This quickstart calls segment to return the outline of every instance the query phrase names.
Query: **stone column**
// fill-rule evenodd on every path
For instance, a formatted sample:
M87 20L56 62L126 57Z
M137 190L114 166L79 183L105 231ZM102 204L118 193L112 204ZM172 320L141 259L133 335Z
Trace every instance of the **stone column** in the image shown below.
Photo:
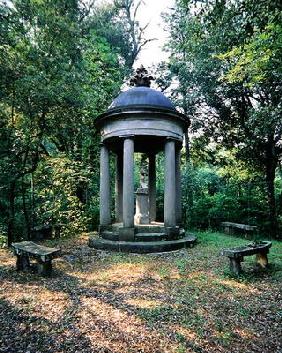
M156 221L156 155L154 154L150 154L149 157L149 216L150 222L152 222Z
M110 198L110 176L109 155L109 151L106 145L102 143L101 147L100 156L100 225L102 226L106 226L110 224L111 222Z
M130 228L134 227L134 142L133 137L127 137L124 139L123 162L123 228Z
M175 172L175 141L171 139L167 139L165 143L165 178L164 201L164 223L166 227L176 227L176 204L175 199L176 201Z
M116 168L115 189L115 214L116 222L122 222L123 218L122 216L123 212L122 200L123 198L123 154L121 153L117 153L116 158Z
M181 195L182 197L181 188L181 147L178 147L177 145L176 151L175 164L176 162L175 171L176 193L176 221L177 225L180 225L182 221L182 210Z

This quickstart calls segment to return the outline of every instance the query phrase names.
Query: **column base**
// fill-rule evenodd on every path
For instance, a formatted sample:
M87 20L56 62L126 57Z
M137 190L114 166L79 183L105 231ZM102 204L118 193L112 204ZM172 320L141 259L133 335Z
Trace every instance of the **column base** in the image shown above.
M135 231L134 227L120 227L118 231L119 233L119 240L122 241L134 241L135 235Z
M108 231L112 229L112 225L99 225L98 228L98 233L101 234L105 231Z
M189 234L183 238L176 240L167 241L163 240L157 241L113 241L99 238L95 237L90 237L89 242L89 246L96 249L101 250L106 250L124 252L145 254L146 253L156 253L173 251L184 248L191 248L195 245L197 238L191 234Z
M139 215L135 215L134 218L135 225L136 224L142 224L146 225L150 223L149 221L149 217L145 215L145 216L140 214Z
M165 226L165 231L167 239L168 240L175 240L179 238L180 230L179 226Z

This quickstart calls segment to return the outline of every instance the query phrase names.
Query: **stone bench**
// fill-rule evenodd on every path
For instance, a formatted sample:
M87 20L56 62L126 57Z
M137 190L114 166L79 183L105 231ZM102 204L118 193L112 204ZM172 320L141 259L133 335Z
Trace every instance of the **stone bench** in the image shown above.
M221 222L221 226L225 234L234 234L234 230L240 230L246 233L254 233L257 229L257 227L244 224L235 223L229 222Z
M39 245L31 241L24 241L20 242L11 244L15 256L17 256L16 267L18 271L25 271L30 270L30 258L36 259L37 263L37 270L38 274L45 276L50 276L52 272L52 259L60 255L60 249L47 247L45 246Z
M272 244L270 241L262 241L258 243L251 243L245 246L238 247L230 249L225 249L221 251L221 255L229 257L230 263L230 269L233 274L238 275L242 272L241 264L244 260L244 256L249 256L256 255L256 262L261 268L265 268L268 264L268 260L267 255Z

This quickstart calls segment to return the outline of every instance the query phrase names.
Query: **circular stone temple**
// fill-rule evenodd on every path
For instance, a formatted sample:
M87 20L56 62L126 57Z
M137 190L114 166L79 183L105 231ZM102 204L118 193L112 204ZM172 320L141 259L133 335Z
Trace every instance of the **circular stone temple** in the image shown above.
M190 122L188 118L177 111L171 101L160 92L149 87L151 78L144 67L140 67L130 82L136 86L120 94L112 103L107 111L96 119L96 126L101 135L100 170L100 216L99 237L90 237L89 246L98 249L124 251L140 253L168 251L193 245L196 239L192 236L187 235L182 227L180 153L182 147L184 131L188 128ZM164 223L156 222L156 156L160 151L164 151L164 176ZM111 220L110 162L109 155L110 151L116 155L115 186L115 221ZM134 192L134 152L142 153L143 159L140 176L140 187Z

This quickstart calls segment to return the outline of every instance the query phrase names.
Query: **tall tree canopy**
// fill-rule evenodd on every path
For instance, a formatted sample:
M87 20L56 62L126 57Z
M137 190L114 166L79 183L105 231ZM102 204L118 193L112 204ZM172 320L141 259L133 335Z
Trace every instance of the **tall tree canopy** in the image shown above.
M268 202L270 230L277 234L277 212L274 187L275 173L281 160L282 148L281 134L282 130L281 103L282 90L281 81L282 38L281 15L282 6L280 1L228 1L201 1L177 0L175 10L166 17L169 22L171 39L168 45L171 55L168 67L168 78L176 77L180 85L173 91L177 102L192 119L192 131L195 135L194 144L196 148L207 152L216 145L235 150L236 158L241 160L264 175Z
M120 4L99 7L95 6L90 7L78 0L14 0L0 6L0 180L1 194L0 198L1 224L7 224L9 243L18 236L29 236L35 226L48 226L60 225L64 233L72 232L72 228L82 230L96 222L97 214L97 178L98 168L97 159L98 139L95 133L94 122L97 115L106 109L113 98L118 92L126 74L130 71L136 55L131 53L131 44L127 42L132 30L124 27L121 35L122 22L127 22L126 18L111 22L111 26L104 32L106 22L101 23L101 19L112 18L121 10ZM127 55L131 55L130 62Z

